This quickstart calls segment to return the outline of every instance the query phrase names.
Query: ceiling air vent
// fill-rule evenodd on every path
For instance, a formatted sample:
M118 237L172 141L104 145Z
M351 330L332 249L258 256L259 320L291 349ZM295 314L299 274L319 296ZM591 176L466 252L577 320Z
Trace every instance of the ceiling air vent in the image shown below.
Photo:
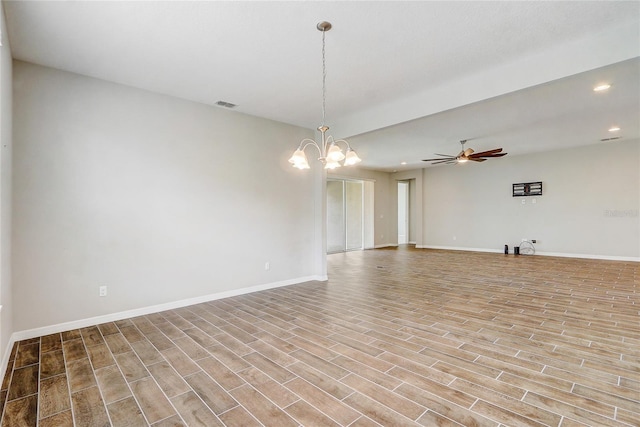
M620 136L616 136L616 137L605 138L600 140L602 142L607 142L617 140L621 138Z
M236 106L236 104L231 103L224 101L218 101L217 100L216 105L227 108L235 108Z

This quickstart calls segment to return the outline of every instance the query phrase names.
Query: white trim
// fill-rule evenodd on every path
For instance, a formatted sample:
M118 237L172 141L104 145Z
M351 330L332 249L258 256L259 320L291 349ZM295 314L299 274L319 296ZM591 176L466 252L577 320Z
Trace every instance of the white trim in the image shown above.
M557 253L551 252L540 252L536 251L536 255L546 256L565 257L573 258L594 259L602 260L621 261L625 261L640 262L640 257L634 257L612 256L605 255L583 254Z
M0 367L0 378L4 379L8 366L8 364L12 349L15 342L14 336L12 335L9 340L7 344L7 346L5 350L5 353L2 359L2 364Z
M362 178L357 176L353 176L345 175L335 174L331 172L333 170L328 170L327 176L327 180L335 180L356 181L361 181L376 182L376 179L370 178Z
M375 249L390 247L396 247L399 245L397 244L381 244L379 245L375 245L374 248Z
M416 243L416 241L409 241L408 244L412 244L415 245Z
M544 256L549 256L573 258L592 259L619 261L623 261L640 262L640 257L634 257L612 256L605 255L583 254L562 253L548 252L542 252L536 251L535 255ZM451 247L445 246L420 245L422 246L416 246L417 249L434 249L445 250L468 251L476 252L499 253L503 253L503 250L480 248Z
M8 365L8 360L10 356L12 347L13 347L13 341L11 336L7 344L7 348L5 349L5 353L2 358L2 365L0 365L0 378L4 379L5 375ZM2 311L2 307L0 304L0 312Z
M11 335L9 350L14 342L60 332L87 327L107 322L111 322L144 315L173 309L215 300L281 287L311 281L327 281L327 276L315 275L275 282L234 290L217 293L161 304L104 315L83 319L37 328L15 332ZM8 353L2 363L5 368L10 353Z
M467 251L476 252L499 253L503 253L503 250L499 250L482 248L477 248L455 247L444 246L422 245L416 245L416 248L421 249L433 249L444 250Z

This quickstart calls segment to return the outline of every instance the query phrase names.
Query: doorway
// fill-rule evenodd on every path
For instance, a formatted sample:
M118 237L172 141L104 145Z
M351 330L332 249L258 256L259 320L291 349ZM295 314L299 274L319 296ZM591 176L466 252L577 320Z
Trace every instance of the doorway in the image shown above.
M409 244L409 182L403 181L399 181L398 184L398 244Z

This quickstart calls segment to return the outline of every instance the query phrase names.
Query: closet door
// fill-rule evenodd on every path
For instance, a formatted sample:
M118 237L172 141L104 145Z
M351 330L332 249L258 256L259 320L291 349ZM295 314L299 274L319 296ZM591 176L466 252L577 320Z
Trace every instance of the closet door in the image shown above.
M342 252L350 250L360 250L364 248L363 225L363 213L364 205L363 201L364 191L364 185L362 181L355 181L335 179L327 180L327 253L331 253Z

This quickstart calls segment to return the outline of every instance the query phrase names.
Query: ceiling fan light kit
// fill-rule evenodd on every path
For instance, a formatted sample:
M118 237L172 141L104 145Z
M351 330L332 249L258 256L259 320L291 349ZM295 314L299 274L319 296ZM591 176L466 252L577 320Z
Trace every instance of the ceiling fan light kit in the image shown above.
M432 162L432 165L441 164L450 164L465 163L469 161L482 162L490 158L498 158L507 155L507 153L502 153L502 148L494 149L477 153L475 153L473 149L469 148L465 149L464 147L467 140L461 140L462 149L458 155L448 155L435 153L442 158L424 159L422 161Z
M346 140L335 140L331 135L327 136L326 133L329 129L325 124L326 82L325 47L325 33L332 28L331 23L324 21L317 24L316 28L322 33L322 123L317 129L321 134L321 139L319 143L311 139L303 139L289 160L293 167L300 169L309 169L310 167L304 151L309 146L315 147L319 153L319 161L323 164L325 169L334 169L343 166L350 166L361 162L361 160ZM345 144L346 148L345 152L339 147L339 143Z

